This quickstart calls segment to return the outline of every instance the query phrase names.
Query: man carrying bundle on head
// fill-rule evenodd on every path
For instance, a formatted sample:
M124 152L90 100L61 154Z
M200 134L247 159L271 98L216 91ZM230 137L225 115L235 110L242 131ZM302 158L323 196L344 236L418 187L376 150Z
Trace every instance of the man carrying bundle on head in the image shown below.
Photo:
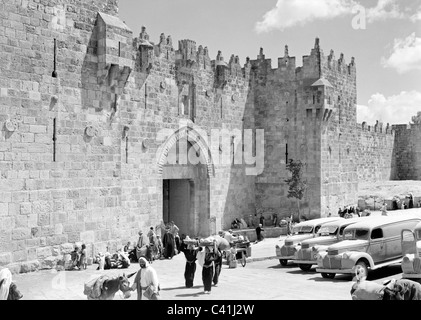
M202 271L202 279L204 286L204 294L210 294L215 271L215 261L219 259L220 253L216 245L216 240L213 238L211 243L210 240L202 239L199 243L200 247L199 248L200 251L204 251L204 261Z
M197 240L193 240L189 238L189 236L184 237L182 234L182 238L180 248L180 252L184 253L186 260L185 270L184 275L186 288L194 287L193 286L194 277L196 269L197 251L198 249L197 244Z

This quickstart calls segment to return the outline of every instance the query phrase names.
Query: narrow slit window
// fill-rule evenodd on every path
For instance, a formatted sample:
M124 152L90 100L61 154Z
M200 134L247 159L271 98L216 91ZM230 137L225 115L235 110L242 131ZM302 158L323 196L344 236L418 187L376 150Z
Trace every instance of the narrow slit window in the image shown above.
M223 101L222 96L221 94L220 103L220 117L222 120L223 116Z
M288 143L286 143L286 144L285 159L287 165L288 161Z
M53 138L52 136L53 144L53 162L56 162L56 139L57 141L56 132L56 118L53 118Z
M126 163L128 163L129 151L129 141L127 136L126 135L125 142L125 157Z
M145 94L144 92L145 96L145 106L144 106L146 110L147 108L147 95L148 97L147 90L147 84L145 81Z
M54 41L54 46L53 63L53 68L52 77L57 78L57 71L56 67L57 57L57 42L55 38Z

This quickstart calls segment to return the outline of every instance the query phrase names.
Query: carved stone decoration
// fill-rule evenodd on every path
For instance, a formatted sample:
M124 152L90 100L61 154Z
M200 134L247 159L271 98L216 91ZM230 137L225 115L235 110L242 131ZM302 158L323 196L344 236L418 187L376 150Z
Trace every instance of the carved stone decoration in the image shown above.
M17 124L15 120L7 120L5 123L5 127L7 131L12 132L14 132L17 128Z
M87 126L85 130L85 133L87 136L92 138L93 137L97 134L97 129L93 126Z
M232 100L235 102L239 100L239 94L238 93L234 93L232 96Z
M150 146L150 141L148 139L144 139L142 142L142 144L143 148L148 149Z
M161 81L160 86L161 89L166 89L167 86L165 81Z
M123 138L126 138L128 136L128 132L130 129L126 124L123 128L123 132L122 134Z
M208 88L205 92L205 94L207 97L211 97L212 91L209 89Z

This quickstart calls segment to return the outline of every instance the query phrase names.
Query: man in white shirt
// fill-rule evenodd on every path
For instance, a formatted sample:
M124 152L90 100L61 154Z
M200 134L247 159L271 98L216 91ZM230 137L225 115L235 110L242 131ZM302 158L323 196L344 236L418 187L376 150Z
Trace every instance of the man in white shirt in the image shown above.
M137 290L137 300L142 300L142 291L151 291L152 293L148 300L160 300L159 289L159 282L157 274L155 270L144 257L139 257L139 263L140 269L137 273L135 279L131 288L133 291Z

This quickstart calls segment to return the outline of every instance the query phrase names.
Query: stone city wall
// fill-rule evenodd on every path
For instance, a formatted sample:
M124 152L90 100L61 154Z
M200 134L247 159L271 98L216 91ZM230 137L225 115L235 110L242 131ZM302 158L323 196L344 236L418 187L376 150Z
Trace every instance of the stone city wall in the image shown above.
M242 131L248 96L247 66L241 68L238 57L233 56L227 64L219 53L216 62L209 59L206 49L189 40L180 41L178 50L173 48L171 37L161 36L158 44L143 42L148 38L145 30L135 39L131 30L117 18L117 1L42 1L17 1L0 2L0 118L3 125L0 146L1 193L0 204L0 266L8 266L16 273L52 266L63 254L71 251L75 242L85 242L88 247L88 254L116 250L129 240L136 241L139 229L147 230L162 220L162 170L166 163L159 163L157 153L163 141L157 141L157 133L164 128L197 127L209 133L211 128ZM248 216L254 212L254 176L245 176L243 165L211 165L201 198L209 202L199 207L202 229L196 231L203 236L228 226L234 217Z

